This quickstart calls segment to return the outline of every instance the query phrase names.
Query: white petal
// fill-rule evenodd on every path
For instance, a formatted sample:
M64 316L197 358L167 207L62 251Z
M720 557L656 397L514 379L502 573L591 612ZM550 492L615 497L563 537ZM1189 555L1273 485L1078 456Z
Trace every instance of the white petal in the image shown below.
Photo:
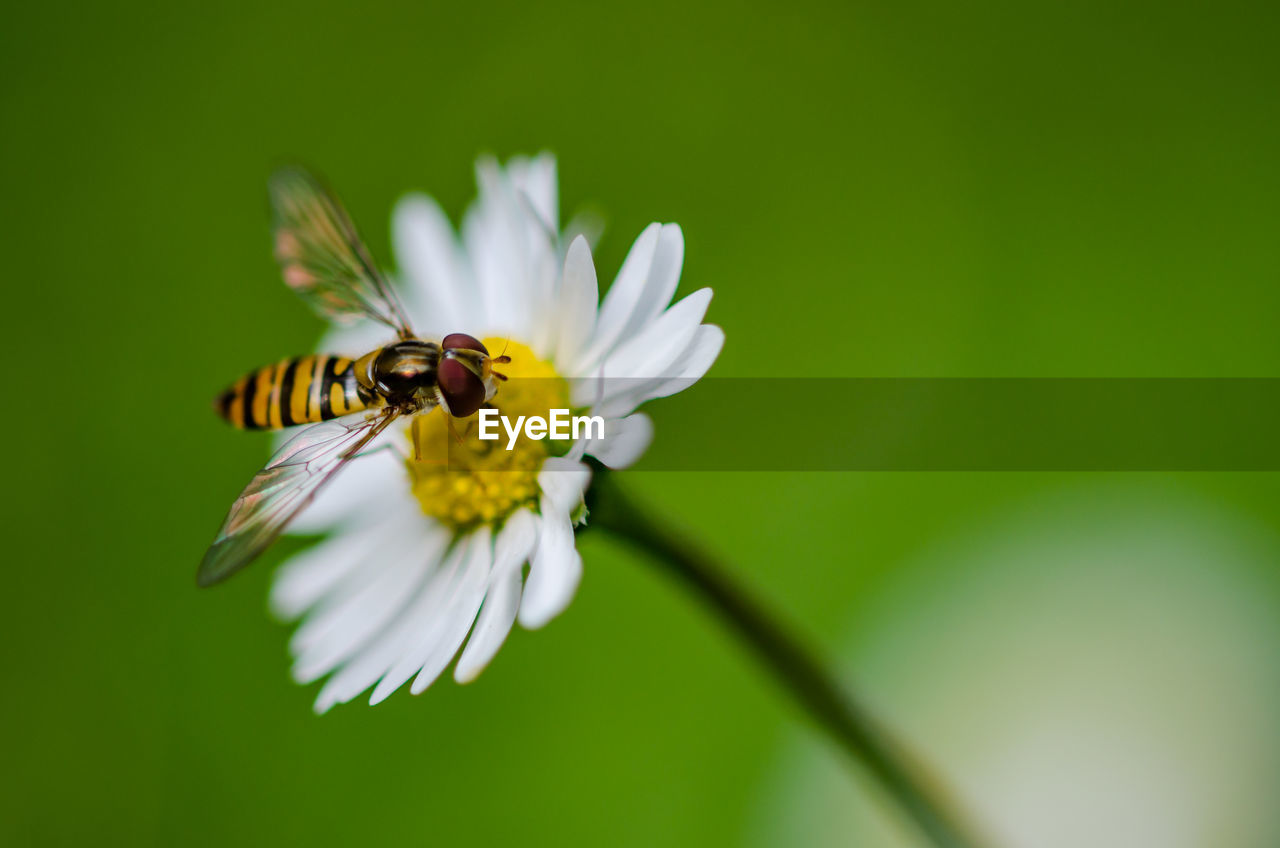
M553 251L540 251L529 267L531 291L528 309L527 333L523 339L540 359L552 359L555 353L555 346L560 324L559 306L562 266Z
M670 308L638 334L631 337L608 356L602 368L606 383L606 396L610 390L608 383L610 379L667 376L676 377L673 367L679 355L691 344L713 295L711 289L704 288L689 295Z
M558 228L558 182L555 156L546 151L531 159L517 157L508 163L507 171L516 190L525 198L543 226L554 234Z
M644 292L662 228L660 224L654 223L648 226L634 242L601 306L594 335L589 346L577 363L565 363L562 367L568 368L573 365L570 376L588 376L596 363L612 350L622 335Z
M679 371L676 376L664 382L645 398L646 400L670 396L688 388L704 376L717 359L723 347L725 339L724 331L716 325L705 324L699 327L690 348L678 360Z
M653 224L640 236L632 250L635 260L629 255L602 307L596 336L574 364L572 373L576 376L593 373L598 364L620 345L645 329L669 304L677 286L683 262L684 246L682 232L676 224L660 226ZM651 251L638 253L648 247L649 239L653 242Z
M540 226L496 161L490 157L483 157L476 162L476 174L479 191L478 198L463 218L462 241L473 264L476 282L484 312L484 332L498 334L514 333L522 337L528 310L530 255L530 230Z
M501 576L496 574L487 590L475 627L455 667L454 678L460 685L474 681L493 658L505 640L515 620L520 603L523 574L519 568L506 570Z
M470 270L447 217L432 198L419 194L411 194L402 199L395 208L392 221L393 239L401 277L405 284L406 306L412 303L411 316L416 331L425 335L438 335L473 326L480 318L480 306Z
M562 457L553 457L546 460L538 474L538 481L544 500L549 500L555 511L570 514L580 505L590 480L590 469L584 464Z
M473 631L455 667L454 677L457 682L466 683L474 680L494 656L504 641L515 620L520 601L523 576L521 567L533 552L537 539L537 519L528 509L522 509L512 515L499 533L495 546L493 571L483 605Z
M578 237L571 244L565 259L563 276L557 304L557 316L559 325L558 344L554 358L556 362L574 362L580 351L594 330L599 295L597 277L589 246L584 238Z
M654 429L651 419L641 412L621 419L606 420L604 440L586 440L586 451L608 467L618 469L629 467L640 458L652 442Z
M571 390L574 404L591 406L591 413L601 415L608 419L627 415L647 401L671 395L687 389L704 376L718 356L723 346L725 337L723 331L716 325L701 325L686 351L679 356L673 366L678 372L676 376L632 381L610 381L610 387L624 389L613 393L606 399L602 392L604 382L593 392L589 386L574 385Z
M644 327L668 307L676 291L684 259L684 242L681 228L676 224L667 224L662 226L654 253L645 289L636 305L620 340L624 341L628 334Z
M606 395L606 388L610 389L610 396L614 396L619 393L627 390L622 384L634 388L648 381L616 381L620 384L607 386L603 373L598 372L593 376L570 378L566 380L568 387L571 405L576 408L585 408L593 410L604 402Z
M294 618L321 601L332 592L344 592L344 583L359 566L364 551L377 549L381 540L399 535L400 529L408 526L416 529L425 518L402 499L380 513L373 513L361 520L341 526L328 538L294 556L281 565L274 575L270 598L273 611L282 618ZM436 532L440 526L429 520L422 532Z
M576 550L570 517L567 512L557 512L548 498L544 496L541 503L541 517L538 546L534 553L519 612L519 622L528 629L536 629L543 626L565 609L573 597L582 575L582 559Z
M420 694L434 682L458 651L475 621L489 584L493 560L493 542L490 528L484 526L475 532L470 556L465 566L464 590L447 611L434 647L423 662L422 667L411 687L412 694Z
M598 213L591 210L583 210L574 214L573 218L566 223L563 229L562 236L563 240L569 241L579 236L584 237L593 249L598 245L605 230L604 221Z
M404 465L395 452L384 449L379 451L374 443L369 446L364 454L350 461L329 484L321 488L315 499L290 522L287 532L294 534L312 534L326 532L341 524L373 515L383 514L397 502L402 502L407 479Z
M372 567L364 569L366 579L349 587L348 593L309 615L290 641L290 648L296 657L292 673L299 682L310 682L329 672L361 650L385 628L403 609L435 565L447 542L446 535L424 521L418 521L418 527L404 526L397 528L398 535L385 537L379 546L366 551ZM431 532L423 532L423 526L431 526Z
M294 619L318 602L342 583L361 562L363 553L376 543L385 527L385 522L371 522L340 532L294 556L281 565L275 573L269 597L272 610L278 616L287 620Z
M538 540L538 518L528 510L519 510L503 526L494 549L493 569L478 620L465 649L453 670L453 679L461 683L470 683L475 680L498 652L516 620L516 612L520 606L520 591L524 576L520 569L529 558Z
M482 600L492 561L492 539L486 527L459 541L461 557L457 570L450 578L433 609L420 620L416 639L406 640L398 658L375 688L369 703L377 703L386 698L412 676L419 673L427 662L436 662L438 653L445 652L439 668L443 668L461 643L474 620ZM423 690L434 676L411 689L415 694Z
M326 681L317 698L314 710L325 713L333 704L346 702L375 683L421 639L424 629L429 628L447 602L462 570L467 546L460 542L446 553L443 560L419 590L417 595L389 629ZM399 681L408 679L412 671Z

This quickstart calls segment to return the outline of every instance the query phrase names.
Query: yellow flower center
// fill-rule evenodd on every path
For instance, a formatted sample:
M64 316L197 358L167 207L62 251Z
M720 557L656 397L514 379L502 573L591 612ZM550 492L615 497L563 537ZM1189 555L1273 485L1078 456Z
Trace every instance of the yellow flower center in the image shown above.
M547 456L565 451L569 445L551 441L526 438L522 428L511 450L507 449L510 437L503 424L491 425L488 432L498 432L497 440L480 440L478 415L465 419L452 419L439 409L414 417L409 432L411 450L407 465L413 494L426 514L458 528L499 521L521 506L535 504L539 493L537 474ZM526 345L504 339L487 338L482 341L495 356L505 351L512 361L497 368L511 379L500 383L490 403L514 426L520 416L549 418L551 409L568 408L568 386L550 364L537 358Z

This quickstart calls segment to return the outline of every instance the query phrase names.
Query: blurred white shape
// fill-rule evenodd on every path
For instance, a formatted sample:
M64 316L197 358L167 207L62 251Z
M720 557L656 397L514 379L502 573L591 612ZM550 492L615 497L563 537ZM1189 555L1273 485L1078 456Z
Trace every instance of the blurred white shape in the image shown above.
M849 677L885 719L946 776L1000 848L1269 848L1280 844L1280 542L1257 524L1171 490L1099 477L1095 483L940 544L897 572L892 585L857 611ZM844 762L811 733L792 742L750 840L758 844L917 846L924 844L868 781L852 786Z

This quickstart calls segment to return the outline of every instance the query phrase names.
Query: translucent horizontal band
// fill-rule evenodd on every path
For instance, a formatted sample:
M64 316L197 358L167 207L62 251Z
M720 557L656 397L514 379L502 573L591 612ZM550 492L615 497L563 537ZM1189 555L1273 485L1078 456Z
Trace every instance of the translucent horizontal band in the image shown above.
M1167 378L1155 379L1035 378L849 378L704 378L693 388L655 405L656 439L635 468L647 470L710 471L1280 471L1280 378ZM581 379L573 387L574 402L594 401L596 410L625 415L640 401L678 389L679 376L650 380Z

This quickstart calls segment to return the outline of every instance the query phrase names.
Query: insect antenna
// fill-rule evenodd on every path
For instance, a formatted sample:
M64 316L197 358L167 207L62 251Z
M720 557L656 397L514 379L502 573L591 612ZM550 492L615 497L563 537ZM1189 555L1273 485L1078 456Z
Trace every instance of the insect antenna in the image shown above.
M506 353L510 343L510 336L505 340L502 352L498 357L491 359L491 363L502 364L506 364L512 361ZM505 382L509 378L505 375L491 370L492 375Z

